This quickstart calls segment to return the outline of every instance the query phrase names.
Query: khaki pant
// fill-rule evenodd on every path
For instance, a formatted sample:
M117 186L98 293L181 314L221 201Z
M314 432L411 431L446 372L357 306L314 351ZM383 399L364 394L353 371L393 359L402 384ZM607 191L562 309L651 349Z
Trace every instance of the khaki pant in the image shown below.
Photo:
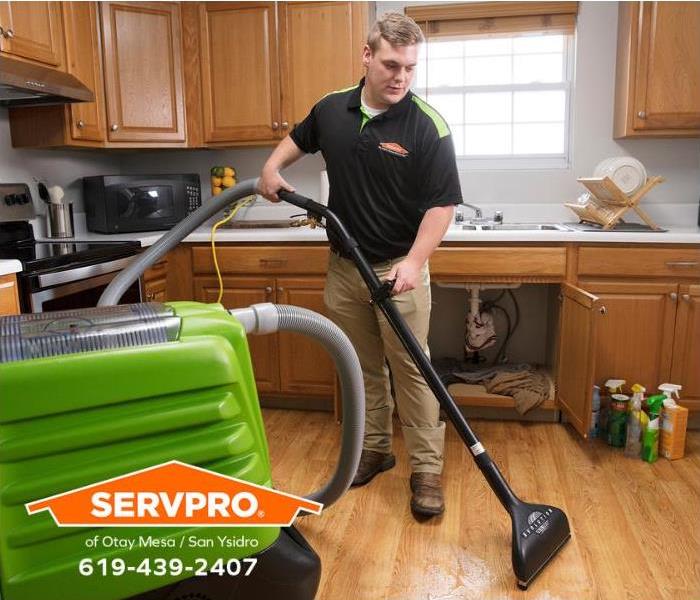
M349 337L358 355L364 376L366 409L364 448L383 453L391 453L393 400L391 390L390 369L397 409L405 441L410 457L412 472L426 472L438 474L442 473L445 423L439 420L439 403L379 309L369 304L369 292L354 264L349 260L331 253L324 297L329 316ZM429 271L426 263L422 271L422 280L417 288L393 297L393 301L426 353L431 301ZM381 281L396 263L403 259L398 258L372 265Z

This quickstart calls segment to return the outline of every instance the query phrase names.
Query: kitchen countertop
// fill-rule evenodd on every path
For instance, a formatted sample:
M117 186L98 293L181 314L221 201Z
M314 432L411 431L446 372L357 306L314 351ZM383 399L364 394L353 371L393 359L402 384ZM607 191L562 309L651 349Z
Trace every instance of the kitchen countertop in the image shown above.
M22 271L22 266L20 261L12 259L2 259L0 262L0 276L9 274L13 274Z
M660 233L640 232L588 232L549 230L541 231L503 230L499 231L489 230L482 231L464 230L456 226L451 226L444 238L443 242L464 243L564 243L568 242L585 243L647 243L678 244L700 244L700 227L665 226L669 231ZM290 228L240 229L218 229L216 237L216 243L280 243L308 242L324 243L328 240L325 232L322 228L297 227ZM87 232L65 241L109 241L138 240L144 248L156 242L165 232L144 232L140 233L107 235ZM188 243L210 243L210 227L203 226L191 233L184 241Z

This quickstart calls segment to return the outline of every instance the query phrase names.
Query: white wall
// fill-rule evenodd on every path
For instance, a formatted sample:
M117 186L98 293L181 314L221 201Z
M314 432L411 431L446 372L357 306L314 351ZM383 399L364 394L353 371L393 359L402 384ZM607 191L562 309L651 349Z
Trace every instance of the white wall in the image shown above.
M18 149L12 148L10 135L8 109L0 106L0 183L28 183L38 213L45 214L45 207L39 198L36 186L36 180L44 180L49 184L63 187L67 197L77 202L76 208L82 211L82 177L91 175L119 173L119 156L105 151L83 150L50 150Z

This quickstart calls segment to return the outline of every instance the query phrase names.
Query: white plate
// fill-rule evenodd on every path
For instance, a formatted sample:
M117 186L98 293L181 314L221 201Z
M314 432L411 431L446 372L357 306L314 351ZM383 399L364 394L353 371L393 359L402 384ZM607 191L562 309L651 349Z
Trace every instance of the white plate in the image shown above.
M633 194L643 186L647 178L647 173L642 163L633 157L628 156L607 158L597 165L594 171L594 176L599 177L603 177L608 176L625 194L629 195Z

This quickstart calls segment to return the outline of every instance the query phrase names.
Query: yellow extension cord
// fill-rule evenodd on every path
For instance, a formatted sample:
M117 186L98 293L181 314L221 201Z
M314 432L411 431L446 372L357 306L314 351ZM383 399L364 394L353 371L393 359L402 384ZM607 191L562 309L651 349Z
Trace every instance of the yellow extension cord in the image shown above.
M212 255L218 281L219 287L219 291L216 303L221 303L223 295L223 283L217 259L215 243L215 237L216 231L220 226L225 224L233 218L241 208L248 206L254 202L255 196L242 199L235 202L229 215L214 224L211 231L211 243Z

